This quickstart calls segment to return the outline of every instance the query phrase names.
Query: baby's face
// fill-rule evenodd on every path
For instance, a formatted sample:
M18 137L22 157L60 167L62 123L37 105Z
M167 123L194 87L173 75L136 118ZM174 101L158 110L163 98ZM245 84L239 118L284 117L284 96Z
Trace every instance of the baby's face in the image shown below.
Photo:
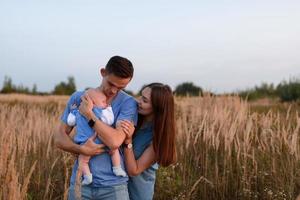
M108 105L107 101L107 97L103 94L105 93L99 92L95 92L97 91L90 89L92 90L87 91L87 92L91 99L94 105L102 108L106 108Z
M108 106L107 102L107 98L106 97L102 92L101 95L100 94L98 98L97 98L99 106L98 104L98 106L103 107L101 108L106 108Z

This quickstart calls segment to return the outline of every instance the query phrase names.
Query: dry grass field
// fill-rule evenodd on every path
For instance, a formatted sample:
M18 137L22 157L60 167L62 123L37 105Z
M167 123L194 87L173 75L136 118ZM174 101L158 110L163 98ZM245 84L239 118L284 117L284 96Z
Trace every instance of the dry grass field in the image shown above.
M157 178L155 199L207 199L211 200L224 199L295 199L300 192L300 125L299 106L295 105L253 105L241 100L237 97L200 97L195 98L176 98L177 138L177 144L178 162L173 166L166 168L160 168ZM10 200L21 199L66 199L71 168L75 157L68 153L62 152L54 146L52 137L55 132L68 97L64 96L33 96L17 95L0 95L0 199Z

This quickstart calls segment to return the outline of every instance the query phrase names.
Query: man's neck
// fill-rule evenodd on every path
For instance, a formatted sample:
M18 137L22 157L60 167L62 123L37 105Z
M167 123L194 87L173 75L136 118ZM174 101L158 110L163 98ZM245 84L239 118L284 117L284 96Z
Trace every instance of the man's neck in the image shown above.
M117 92L117 94L109 98L107 98L107 101L110 105L114 99L118 94Z

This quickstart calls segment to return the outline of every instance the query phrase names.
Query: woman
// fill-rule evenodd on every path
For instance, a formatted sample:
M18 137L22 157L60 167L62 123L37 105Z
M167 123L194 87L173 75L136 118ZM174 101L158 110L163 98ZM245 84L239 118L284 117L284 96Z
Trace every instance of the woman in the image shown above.
M135 133L133 123L126 121L122 121L122 127L126 135L124 152L126 168L128 173L131 177L128 183L128 188L130 199L135 200L148 199L152 199L154 194L155 174L158 167L158 164L165 167L174 163L176 159L175 142L175 129L174 106L174 99L171 88L167 85L159 83L153 83L144 87L142 91L142 95L138 100L138 110L139 114L138 123Z

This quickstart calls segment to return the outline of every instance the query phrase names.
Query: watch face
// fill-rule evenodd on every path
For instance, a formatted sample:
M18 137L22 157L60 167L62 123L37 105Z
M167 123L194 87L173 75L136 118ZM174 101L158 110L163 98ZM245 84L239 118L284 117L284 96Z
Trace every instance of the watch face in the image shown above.
M93 127L95 123L96 122L92 119L91 118L88 122L88 124L92 129Z
M129 143L128 145L127 143L127 148L131 149L133 145L131 144L133 143Z

